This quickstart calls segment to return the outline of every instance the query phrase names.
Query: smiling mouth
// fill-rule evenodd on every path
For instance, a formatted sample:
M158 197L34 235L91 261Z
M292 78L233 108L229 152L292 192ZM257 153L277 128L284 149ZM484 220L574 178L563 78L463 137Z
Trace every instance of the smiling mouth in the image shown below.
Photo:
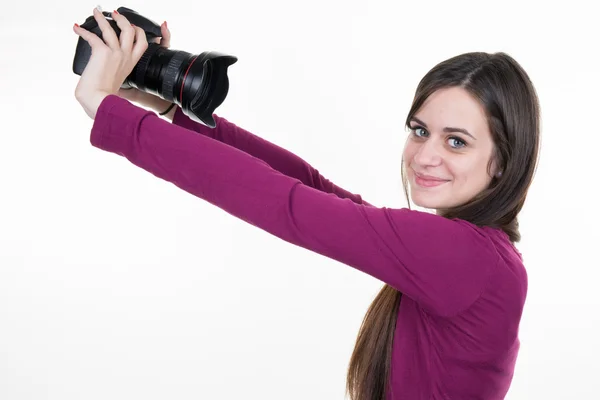
M432 179L424 178L415 173L414 178L416 184L422 187L436 187L448 182L450 182L448 180L434 179Z

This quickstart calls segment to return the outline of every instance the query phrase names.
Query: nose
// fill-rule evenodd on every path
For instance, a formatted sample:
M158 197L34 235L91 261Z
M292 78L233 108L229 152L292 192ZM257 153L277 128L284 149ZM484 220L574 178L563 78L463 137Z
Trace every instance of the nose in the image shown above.
M414 157L414 161L422 167L425 166L436 166L441 164L442 158L442 146L433 139L428 139L420 144L419 148Z

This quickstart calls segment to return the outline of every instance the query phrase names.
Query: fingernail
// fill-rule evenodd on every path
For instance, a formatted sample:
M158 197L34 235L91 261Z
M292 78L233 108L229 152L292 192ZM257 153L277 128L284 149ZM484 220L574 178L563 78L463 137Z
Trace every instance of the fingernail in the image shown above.
M118 11L114 10L113 11L112 13L119 15Z
M164 23L165 27L167 27L167 23L165 20Z
M78 27L77 28L80 26L76 23L75 22L74 27Z
M100 5L97 5L96 8L99 12L102 12L102 9Z

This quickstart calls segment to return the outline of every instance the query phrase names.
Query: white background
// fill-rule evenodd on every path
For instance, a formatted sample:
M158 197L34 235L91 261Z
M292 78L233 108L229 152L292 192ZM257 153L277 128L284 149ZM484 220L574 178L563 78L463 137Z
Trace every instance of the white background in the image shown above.
M71 25L83 22L97 3L13 1L1 7L0 116L0 399L343 399L347 367L361 320L382 283L347 266L280 241L136 167L123 158L93 148L88 141L92 123L73 96L79 78L71 69L77 39ZM598 192L600 23L589 2L491 2L306 0L302 2L221 0L217 1L101 3L106 12L125 4L159 23L166 19L173 35L171 48L196 53L214 49L240 58L230 69L230 93L216 113L300 155L335 183L379 206L406 207L400 179L400 158L406 132L402 126L418 81L435 63L467 51L505 51L517 59L532 78L540 96L543 121L543 145L539 168L520 220L523 239L517 246L523 254L531 284L521 327L522 346L509 399L600 399L600 318L598 292Z

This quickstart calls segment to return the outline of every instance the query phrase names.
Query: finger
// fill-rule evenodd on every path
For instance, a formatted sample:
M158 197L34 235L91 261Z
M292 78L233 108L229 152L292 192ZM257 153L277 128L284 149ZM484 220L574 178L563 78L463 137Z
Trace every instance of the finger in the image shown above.
M99 36L83 28L76 24L75 24L73 28L76 33L89 44L92 49L92 53L102 48L107 48L106 44L102 40Z
M137 63L147 49L148 45L145 32L142 28L135 26L135 42L133 46L132 55L133 60L136 65Z
M116 10L111 13L112 17L121 31L119 36L120 46L123 50L129 53L133 46L133 41L135 37L135 31L133 27L126 17L120 14Z
M171 35L169 30L167 26L167 22L165 20L161 26L161 31L162 37L160 43L161 47L169 48L170 46Z
M111 49L116 49L120 48L119 41L114 30L110 25L106 18L98 9L99 8L94 8L93 15L98 24L98 26L101 30L104 41Z

